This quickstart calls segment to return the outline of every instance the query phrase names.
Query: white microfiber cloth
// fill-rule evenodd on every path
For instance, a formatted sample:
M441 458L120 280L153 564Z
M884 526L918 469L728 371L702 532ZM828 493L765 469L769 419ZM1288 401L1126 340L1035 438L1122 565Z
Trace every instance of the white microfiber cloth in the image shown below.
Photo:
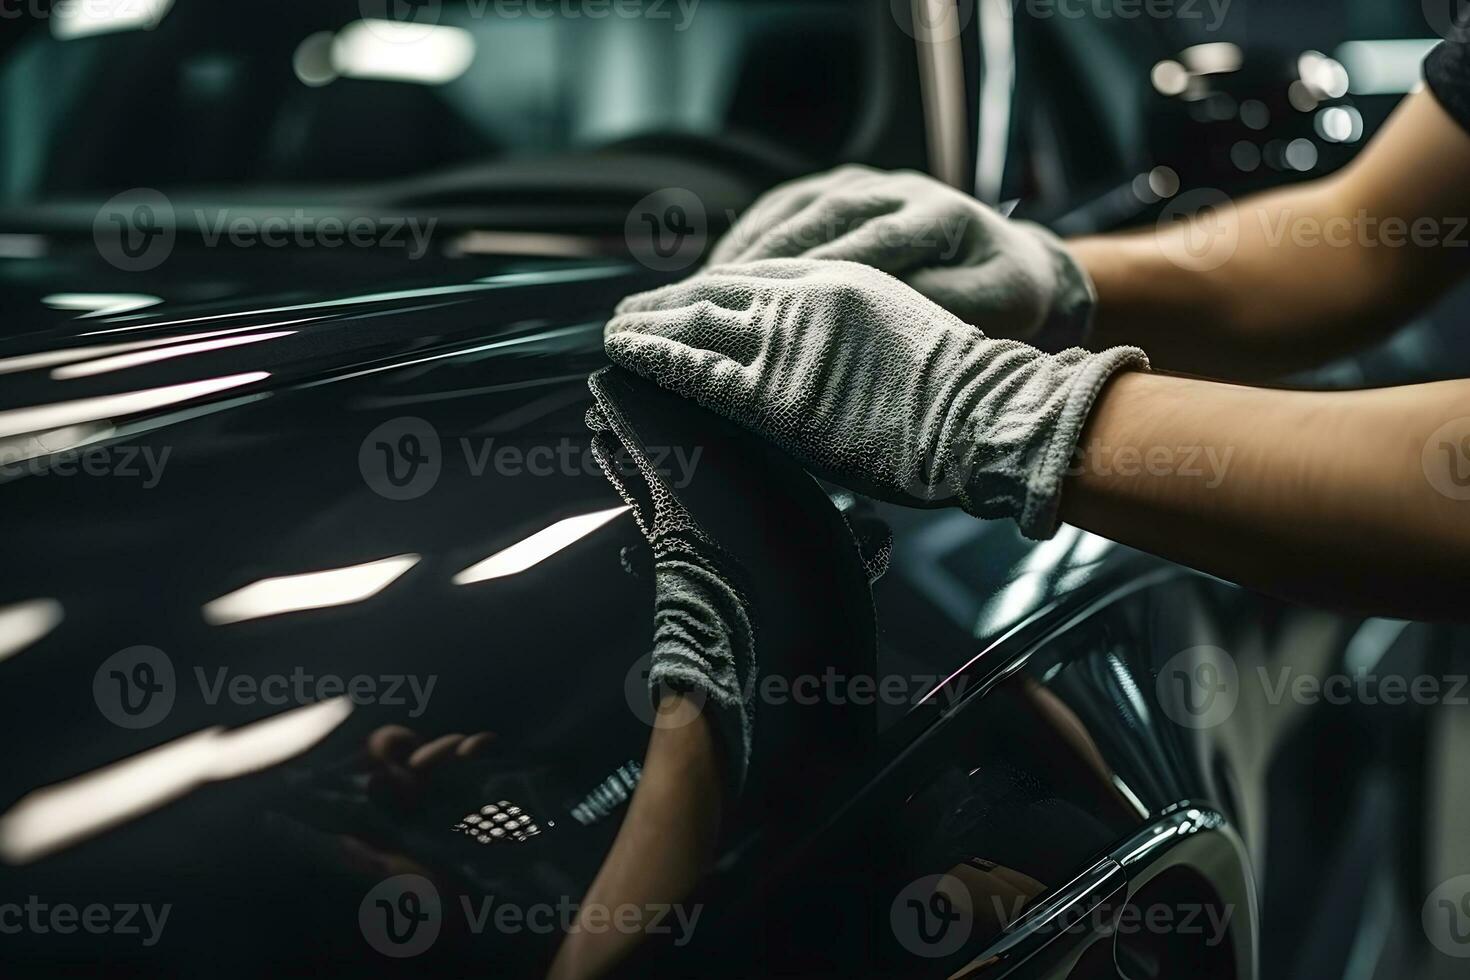
M926 508L954 504L981 518L1014 518L1026 536L1044 540L1058 528L1061 487L1092 406L1107 380L1119 371L1149 367L1143 351L1125 346L1096 354L1076 348L1050 355L1018 341L990 339L897 279L873 268L849 262L775 258L759 263L714 268L692 279L625 299L605 329L605 348L613 362L752 430L794 456L814 472L877 499Z
M728 785L737 796L745 782L751 752L754 708L755 639L749 603L736 582L740 573L734 562L701 529L662 478L636 441L619 435L608 420L617 416L598 403L587 412L587 423L593 434L592 453L606 476L629 505L652 550L655 582L654 631L648 689L654 703L667 692L678 692L702 707L727 764ZM591 387L596 397L603 397L595 383Z

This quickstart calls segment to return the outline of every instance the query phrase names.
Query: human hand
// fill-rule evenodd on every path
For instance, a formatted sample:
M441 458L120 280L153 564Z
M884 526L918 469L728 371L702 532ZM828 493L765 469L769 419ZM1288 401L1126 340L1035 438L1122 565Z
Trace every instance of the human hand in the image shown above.
M366 742L366 753L369 766L368 793L375 800L397 810L408 810L416 806L436 780L465 762L483 755L497 737L494 732L482 731L468 735L453 733L428 739L403 725L387 725L372 731Z
M995 336L1046 342L1057 348L1085 343L1096 294L1085 271L1056 236L1036 224L1009 220L979 201L924 174L911 171L889 173L862 166L850 165L781 185L757 200L712 250L710 266L797 257L858 262L890 273L965 321Z
M992 340L892 277L863 264L805 259L776 259L744 266L717 267L694 279L624 299L605 329L605 346L612 361L757 432L839 483L892 502L923 506L956 503L979 517L1015 517L1027 535L1044 538L1055 531L1061 483L1093 399L1111 374L1127 366L1147 367L1143 352L1127 347L1096 355L1075 349L1053 356L1014 341Z

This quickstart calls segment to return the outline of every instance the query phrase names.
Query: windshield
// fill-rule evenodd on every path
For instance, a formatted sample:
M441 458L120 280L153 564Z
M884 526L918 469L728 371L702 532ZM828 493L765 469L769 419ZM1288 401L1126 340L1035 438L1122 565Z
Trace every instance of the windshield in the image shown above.
M751 153L765 147L812 168L838 161L859 128L866 60L858 6L834 0L789 4L729 0L260 0L230 6L193 0L69 0L43 21L8 21L11 40L0 63L0 205L112 193L137 186L233 188L400 180L459 165L532 160L604 148L634 138L736 144Z

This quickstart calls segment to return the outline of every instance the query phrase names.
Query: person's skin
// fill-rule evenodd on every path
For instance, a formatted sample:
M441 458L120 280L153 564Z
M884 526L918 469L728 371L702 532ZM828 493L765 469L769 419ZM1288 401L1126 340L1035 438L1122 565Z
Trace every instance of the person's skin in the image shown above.
M642 933L612 929L590 930L582 922L588 909L600 909L604 918L625 904L643 908L680 901L690 893L714 857L724 802L720 763L710 725L696 705L675 692L661 698L641 777L611 848L582 902L576 924L560 946L548 975L549 980L570 980L601 976L626 957L642 940Z
M1155 367L1235 380L1258 380L1319 363L1393 331L1409 314L1426 307L1470 270L1470 229L1461 224L1470 212L1470 137L1427 90L1408 97L1356 161L1337 175L1244 200L1214 213L1208 227L1177 226L1076 240L1068 246L1096 284L1099 296L1093 348L1132 343L1147 350ZM1183 248L1184 237L1193 233L1197 244L1239 236L1233 254L1217 268L1192 268ZM1434 221L1433 232L1414 242L1413 222Z
M389 811L405 813L419 806L428 786L442 771L483 754L496 739L495 733L447 734L427 741L412 729L395 724L381 727L371 732L365 744L368 767L367 792L374 801ZM341 834L332 838L336 857L345 867L369 880L375 881L402 874L415 874L430 879L445 894L454 892L453 882L410 856L395 850L395 845L351 834ZM445 922L451 927L458 919L450 917Z
M1464 434L1470 437L1470 380L1372 390L1322 393L1263 389L1153 374L1131 373L1116 377L1096 404L1080 445L1107 448L1113 462L1128 448L1141 460L1154 447L1202 447L1232 454L1219 484L1166 467L1089 465L1087 459L1068 480L1061 497L1063 520L1104 536L1280 597L1328 608L1403 618L1466 620L1470 613L1462 591L1470 576L1470 501L1452 499L1437 490L1425 473L1424 450L1434 432L1451 419L1465 418ZM1451 458L1430 452L1434 465L1449 470Z
M1410 618L1467 618L1460 585L1470 578L1470 503L1439 492L1459 479L1454 453L1470 450L1470 380L1351 392L1313 393L1256 388L1135 372L1115 378L1098 400L1080 445L1082 460L1062 493L1062 518L1087 530L1282 597L1328 607ZM1359 221L1360 210L1375 220L1432 218L1441 236L1453 233L1458 216L1470 215L1470 138L1428 92L1410 96L1355 164L1336 177L1252 199L1217 217L1236 226L1239 246L1217 269L1192 269L1153 234L1104 236L1071 243L1074 253L1095 281L1099 294L1097 347L1130 342L1146 349L1156 367L1238 378L1261 377L1324 360L1391 330L1405 314L1426 305L1470 271L1470 249L1438 246L1359 247L1355 230L1347 247L1300 243L1279 231L1295 222ZM1230 461L1218 483L1164 467L1095 465L1119 454L1198 446ZM1447 436L1448 453L1429 443L1443 425L1467 419ZM1157 234L1188 235L1183 226Z
M608 927L623 908L633 906L653 918L656 909L685 899L714 859L726 797L723 769L709 720L702 714L699 703L673 691L661 697L640 777L613 843L586 894L580 900L578 919L559 947L547 976L555 980L576 980L606 975L644 940L642 929L653 923L639 921L634 929ZM368 792L386 808L410 811L419 804L431 781L448 768L481 755L496 739L495 733L447 734L428 740L402 725L389 725L374 731L365 744L371 768ZM440 880L442 890L453 891L452 885L410 857L362 839L343 836L338 841L340 857L352 868L375 879L409 872ZM589 928L583 918L594 908L601 921Z

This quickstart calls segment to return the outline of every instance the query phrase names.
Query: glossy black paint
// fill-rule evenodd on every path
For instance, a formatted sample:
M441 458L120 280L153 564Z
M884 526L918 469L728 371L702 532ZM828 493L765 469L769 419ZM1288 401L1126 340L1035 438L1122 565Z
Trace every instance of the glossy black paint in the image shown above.
M627 570L642 538L626 514L520 574L457 586L455 574L558 520L621 504L586 454L587 375L602 364L600 327L614 300L656 277L613 261L463 263L363 285L353 264L340 286L317 276L311 291L236 287L208 302L171 302L116 318L47 313L37 304L11 323L0 358L245 327L230 338L289 331L289 335L66 380L36 368L7 375L4 412L263 372L269 375L198 399L76 422L104 446L170 453L155 487L125 476L18 472L2 484L7 542L23 560L5 566L0 605L40 598L59 600L66 617L52 633L1 664L0 708L26 737L3 774L4 802L211 725L239 725L276 714L292 704L240 703L216 692L221 677L320 674L437 678L426 712L408 718L410 706L365 705L300 763L310 769L350 757L371 727L397 721L427 732L496 729L523 755L554 760L567 782L588 784L641 752L647 731L626 705L623 678L647 646L651 585ZM879 704L881 738L870 765L802 814L768 811L751 819L794 822L796 840L758 875L738 862L714 877L706 900L729 914L690 950L656 950L675 964L733 945L739 963L819 971L885 961L904 973L965 964L999 939L997 920L947 960L930 962L894 945L886 922L892 892L915 878L974 860L1020 871L1040 888L1011 911L1023 912L1181 803L1215 808L1259 856L1265 815L1262 763L1271 753L1252 708L1214 731L1187 732L1159 712L1154 682L1161 662L1186 647L1218 643L1241 657L1335 658L1354 627L1331 616L1263 606L1261 599L1074 532L1037 548L1005 526L879 506L896 537L893 564L875 588L880 676L903 676L915 706ZM58 896L154 894L178 907L167 949L133 952L169 973L205 953L224 921L257 938L239 970L287 957L298 965L363 955L355 929L354 879L331 878L328 902L301 891L305 871L259 823L283 790L271 773L207 787L142 819L4 876L10 888ZM258 580L352 566L404 554L421 558L379 593L360 602L214 626L204 618L206 604ZM142 730L119 729L100 714L92 686L99 663L139 643L165 650L178 672L178 698L165 720ZM425 420L439 435L441 470L432 488L413 500L386 499L366 476L359 455L373 430L407 416ZM44 263L4 270L35 294L78 290L66 269ZM539 446L564 454L540 476L525 464ZM50 948L38 941L19 955L39 968ZM476 955L476 943L437 956ZM834 897L813 914L814 895Z

